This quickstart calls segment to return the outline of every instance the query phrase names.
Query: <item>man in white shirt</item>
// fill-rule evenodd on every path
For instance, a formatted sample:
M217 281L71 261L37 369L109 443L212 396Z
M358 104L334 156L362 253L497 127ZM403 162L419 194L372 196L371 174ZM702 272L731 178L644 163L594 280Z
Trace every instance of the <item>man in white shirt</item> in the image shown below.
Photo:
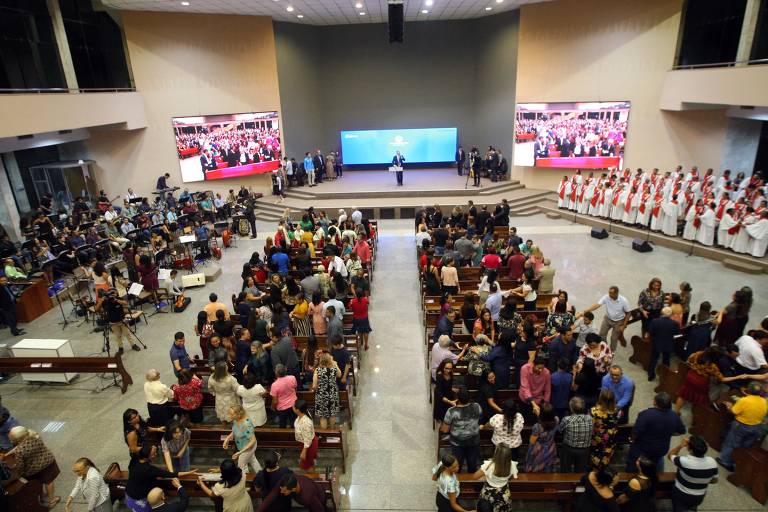
M598 302L587 308L582 312L577 314L577 317L582 317L586 312L591 312L603 306L605 307L605 314L603 318L599 332L601 338L606 339L609 330L611 331L610 344L612 351L616 351L618 341L620 336L622 337L622 346L626 346L626 342L623 338L623 332L626 326L630 316L631 307L627 299L623 296L619 294L619 288L612 285L609 289L608 294L603 296Z
M339 226L341 227L348 217L344 209L339 209L338 213L339 213L338 221L337 221Z
M512 292L509 290L505 292L501 291L496 282L490 285L490 293L485 303L485 308L489 309L493 321L497 322L504 297L508 296Z
M419 233L415 235L417 247L421 247L423 243L424 240L427 240L431 242L431 236L427 231L426 226L421 225Z
M106 212L104 213L104 217L106 221L113 221L119 217L119 214L115 211L114 207L110 205Z
M328 290L328 295L329 299L324 303L323 308L323 316L325 319L326 311L329 306L333 306L335 310L336 317L342 321L345 313L345 308L342 302L336 299L336 291L332 288Z
M766 360L763 347L768 345L768 332L758 330L749 335L742 335L735 343L739 350L739 355L736 359L736 363L748 374L757 372L762 373L768 370L768 364Z
M363 215L361 211L356 207L353 208L353 213L351 214L351 218L355 225L356 226L360 224L361 224Z
M328 269L329 275L333 271L340 273L342 277L347 278L348 274L347 268L343 260L338 256L334 256L333 260L330 263Z

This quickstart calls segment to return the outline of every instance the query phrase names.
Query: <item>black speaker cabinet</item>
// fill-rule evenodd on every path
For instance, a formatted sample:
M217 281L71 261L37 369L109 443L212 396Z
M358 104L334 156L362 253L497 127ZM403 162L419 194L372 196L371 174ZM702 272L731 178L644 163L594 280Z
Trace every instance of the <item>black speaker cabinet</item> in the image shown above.
M403 3L390 3L388 6L388 21L389 43L403 43L404 29L404 7Z
M632 248L636 251L643 253L647 252L651 252L653 249L651 245L646 241L639 238L633 239Z
M591 237L598 239L603 239L608 238L609 234L608 233L605 229L592 228L591 231Z

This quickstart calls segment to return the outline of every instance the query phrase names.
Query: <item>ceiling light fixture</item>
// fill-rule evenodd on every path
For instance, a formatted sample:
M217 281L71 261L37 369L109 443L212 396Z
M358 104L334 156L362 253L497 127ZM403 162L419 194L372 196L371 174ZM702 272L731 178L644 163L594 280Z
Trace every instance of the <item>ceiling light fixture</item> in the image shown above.
M363 7L362 3L358 2L355 4L355 8L360 9Z
M300 14L296 16L298 17L297 18L301 19L304 18L304 15Z
M428 7L433 5L433 0L425 0L425 5L428 6Z
M426 9L424 9L420 11L422 12L420 13L424 14L428 14L429 11Z
M485 11L491 11L492 9L492 7L488 6L489 7L485 7Z
M361 11L359 14L361 16L367 15L366 14L366 13Z
M496 0L496 3L499 4L503 3L504 0Z
M186 1L182 1L181 4L183 6L189 6L190 4L190 2Z
M289 12L293 12L294 10L295 9L291 6L289 6L285 9Z

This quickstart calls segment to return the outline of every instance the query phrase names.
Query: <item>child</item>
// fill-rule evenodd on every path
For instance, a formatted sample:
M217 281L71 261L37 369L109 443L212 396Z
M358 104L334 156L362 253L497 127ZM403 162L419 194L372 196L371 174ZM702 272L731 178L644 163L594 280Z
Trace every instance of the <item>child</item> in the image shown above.
M372 330L368 318L368 298L364 296L362 289L358 289L355 297L350 301L349 306L353 313L353 326L355 333L362 339L364 346L364 350L368 351L368 338L369 334Z
M577 320L573 326L574 333L578 333L575 342L577 348L582 348L586 343L586 338L588 334L593 333L597 334L597 330L592 325L594 318L593 312L585 312L583 316Z

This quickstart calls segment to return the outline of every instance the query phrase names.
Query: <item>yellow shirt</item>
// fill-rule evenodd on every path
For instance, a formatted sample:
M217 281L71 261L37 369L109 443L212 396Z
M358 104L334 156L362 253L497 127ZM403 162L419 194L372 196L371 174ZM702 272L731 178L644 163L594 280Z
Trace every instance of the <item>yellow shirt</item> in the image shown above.
M761 423L768 412L768 402L760 396L754 395L748 395L736 401L731 410L734 415L736 420L745 425L757 425Z

